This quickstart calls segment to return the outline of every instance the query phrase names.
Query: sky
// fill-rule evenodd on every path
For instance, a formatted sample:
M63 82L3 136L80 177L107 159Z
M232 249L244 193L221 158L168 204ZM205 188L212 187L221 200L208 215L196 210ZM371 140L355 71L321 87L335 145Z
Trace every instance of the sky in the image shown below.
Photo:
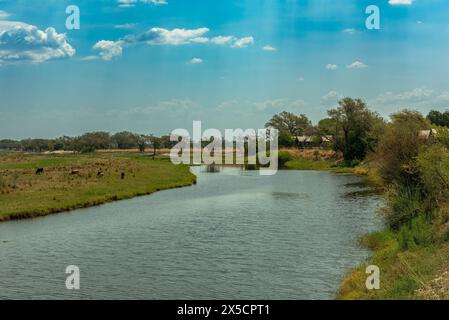
M147 134L168 134L177 127L191 130L193 120L201 120L204 128L231 129L262 128L272 115L285 110L297 114L305 114L315 123L326 116L326 111L336 106L339 99L346 96L363 99L371 108L387 118L390 114L405 107L427 113L430 109L449 110L449 17L449 2L445 0L222 0L0 0L0 138L50 138L66 135L77 135L90 131L129 131ZM368 30L364 24L368 16L365 11L370 4L380 8L380 30ZM80 10L80 29L66 29L66 7L75 4Z

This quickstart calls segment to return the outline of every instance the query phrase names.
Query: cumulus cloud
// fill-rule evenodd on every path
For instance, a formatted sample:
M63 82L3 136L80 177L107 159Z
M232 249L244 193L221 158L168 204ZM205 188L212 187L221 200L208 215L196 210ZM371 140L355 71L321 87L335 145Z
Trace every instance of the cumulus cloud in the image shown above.
M113 41L101 40L94 45L93 49L96 50L100 51L99 56L104 60L109 61L116 57L118 57L122 55L123 47L123 43L120 41Z
M338 69L338 65L334 64L328 64L324 67L328 70L334 70Z
M411 5L413 2L413 0L389 0L389 4L392 5Z
M118 4L119 2L119 7L125 8L130 7L134 7L137 3L141 3L152 4L157 6L162 5L166 5L169 3L165 0L117 0Z
M251 36L247 36L249 37L245 37L235 40L231 46L233 48L243 48L248 46L254 44L254 38Z
M68 42L65 34L58 33L54 28L50 27L44 30L40 30L35 26L21 22L5 21L0 21L0 63L15 63L20 62L41 63L49 60L58 59L69 58L75 55L76 51Z
M177 28L170 30L162 28L151 28L151 29L135 37L135 41L140 42L145 42L149 44L156 45L183 45L199 41L197 40L203 38L203 35L210 31L208 28L189 29L185 29ZM133 40L133 37L129 38Z
M224 45L229 43L235 39L233 36L218 36L210 39L210 40L212 43L220 45Z
M189 60L188 64L199 64L203 63L203 60L200 58L191 58L193 59Z
M266 51L277 51L277 50L276 48L271 46L272 45L267 45L261 48L263 49L261 50Z
M352 69L358 69L367 68L368 66L362 62L360 61L354 61L356 62L351 63L353 64L347 65L347 68Z
M253 37L237 38L233 36L218 36L210 38L205 35L209 32L209 29L205 27L194 29L175 28L171 30L163 28L155 27L138 34L130 34L116 41L106 40L102 40L96 43L93 47L94 50L100 50L99 56L104 60L112 60L112 58L120 56L125 47L131 47L138 44L157 45L178 46L192 44L205 44L209 43L217 45L227 45L233 48L242 48L250 45L254 43Z

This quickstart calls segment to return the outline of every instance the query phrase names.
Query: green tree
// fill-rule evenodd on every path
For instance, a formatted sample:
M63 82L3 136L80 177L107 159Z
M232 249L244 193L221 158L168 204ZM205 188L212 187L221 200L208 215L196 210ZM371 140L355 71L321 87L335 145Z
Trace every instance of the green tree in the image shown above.
M339 108L328 110L329 119L322 120L318 127L322 130L333 136L334 148L338 151L342 152L344 158L347 163L353 162L355 160L363 160L369 151L373 151L379 139L379 133L384 125L384 121L377 113L370 111L365 103L361 99L343 98L339 103Z
M288 134L291 136L297 136L304 135L307 129L311 128L311 123L309 119L303 114L297 116L292 113L285 111L275 115L266 123L265 127L270 127L274 128L278 130L280 134Z
M442 126L449 127L449 111L444 112L444 113L434 110L433 110L431 111L430 111L427 117L427 118L430 122L431 123L438 126Z
M417 111L403 110L391 116L391 122L386 126L385 131L381 138L376 151L376 161L379 173L387 185L392 184L413 187L420 183L419 173L416 167L416 159L419 153L428 142L425 137L421 136L420 131L430 129L430 125L426 119Z

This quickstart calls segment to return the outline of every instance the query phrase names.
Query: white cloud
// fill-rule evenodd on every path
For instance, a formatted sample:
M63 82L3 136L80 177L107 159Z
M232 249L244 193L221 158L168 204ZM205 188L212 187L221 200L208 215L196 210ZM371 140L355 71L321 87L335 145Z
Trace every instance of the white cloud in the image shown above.
M135 27L137 25L134 23L125 23L127 24L123 24L115 25L114 28L119 29L131 29Z
M305 81L305 78L302 76L301 76L296 79L299 81Z
M348 29L344 29L343 32L344 33L351 35L355 34L356 30L353 28L346 28Z
M89 55L91 56L86 56L82 58L81 57L81 61L92 61L100 59L99 57L94 55Z
M0 18L1 20L6 19L11 15L5 11L1 10L0 11Z
M276 51L278 50L270 45L267 45L263 47L262 50L267 51Z
M356 62L351 63L353 64L347 65L347 68L352 69L358 69L367 68L368 66L362 62L358 61L354 61Z
M427 88L423 86L408 91L398 92L386 92L378 95L376 98L369 102L369 104L375 107L379 111L380 111L386 115L388 115L401 109L405 108L417 110L425 114L429 112L432 109L447 108L449 101L449 90L440 91Z
M218 45L222 45L230 43L235 38L232 36L218 36L210 39L211 42Z
M200 58L193 58L187 63L190 64L199 64L203 63L203 60Z
M328 70L334 70L338 69L338 65L334 64L328 64L324 67Z
M192 29L186 29L176 28L172 30L161 28L153 28L137 36L135 40L139 42L145 42L149 44L156 45L183 45L195 42L200 38L202 38L205 33L209 32L209 28L204 28Z
M120 41L112 41L102 40L98 42L93 46L94 51L95 50L96 50L100 51L99 56L104 60L109 61L116 57L118 57L122 55L123 47L123 43Z
M166 5L169 3L165 0L117 0L118 4L119 2L119 7L125 8L130 7L134 7L137 3L141 3L152 4L157 6L162 5Z
M276 111L289 109L290 110L297 110L302 108L306 106L306 104L304 100L293 100L289 98L277 98L279 99L264 100L266 101L257 102L253 103L253 104L258 111L273 110L273 112L277 112Z
M411 5L413 2L413 0L389 0L389 4L392 5Z
M386 103L405 102L414 102L426 100L430 98L434 97L435 92L432 90L425 87L419 87L421 88L416 88L410 91L400 92L402 93L397 93L387 92L380 95L376 98L376 102L384 104ZM444 97L444 95L441 96Z
M340 93L336 91L332 90L325 95L321 97L321 100L324 102L335 102L343 98L343 95Z
M209 38L205 37L196 37L198 38L193 38L191 41L194 43L207 43L209 42Z
M54 28L50 27L44 30L41 30L34 26L22 22L6 21L0 21L0 63L9 63L22 62L41 63L49 60L58 59L69 58L75 55L76 51L68 42L65 34L58 34Z
M203 44L210 43L218 45L228 45L233 48L242 48L254 43L254 39L250 36L239 39L233 36L218 36L211 38L205 36L209 31L209 29L205 27L194 29L175 28L171 30L163 28L155 27L138 34L130 34L116 41L102 40L96 43L93 47L94 50L100 50L100 57L104 60L112 60L112 58L120 56L124 48L131 47L138 44L157 45L163 45L178 46L192 44Z
M251 36L247 36L249 37L245 37L235 40L231 46L233 48L243 48L248 46L254 44L254 38Z

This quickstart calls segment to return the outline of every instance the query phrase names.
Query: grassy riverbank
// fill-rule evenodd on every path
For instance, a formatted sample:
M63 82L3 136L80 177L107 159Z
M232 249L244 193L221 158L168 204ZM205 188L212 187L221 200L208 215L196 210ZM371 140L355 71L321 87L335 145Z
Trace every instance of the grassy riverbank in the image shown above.
M371 299L449 299L449 243L445 242L424 244L406 249L401 248L401 240L398 235L388 230L366 235L360 243L373 251L371 258L365 263L348 273L342 283L338 298L347 300L360 299L366 300ZM367 290L365 284L367 276L365 272L367 265L377 265L380 269L380 290Z
M130 198L137 196L150 194L156 191L195 184L196 177L189 170L187 166L175 166L167 159L153 159L142 155L55 155L20 154L0 154L0 221L33 217L102 204L107 202ZM36 175L36 168L44 168L44 174ZM123 171L124 179L120 178Z

